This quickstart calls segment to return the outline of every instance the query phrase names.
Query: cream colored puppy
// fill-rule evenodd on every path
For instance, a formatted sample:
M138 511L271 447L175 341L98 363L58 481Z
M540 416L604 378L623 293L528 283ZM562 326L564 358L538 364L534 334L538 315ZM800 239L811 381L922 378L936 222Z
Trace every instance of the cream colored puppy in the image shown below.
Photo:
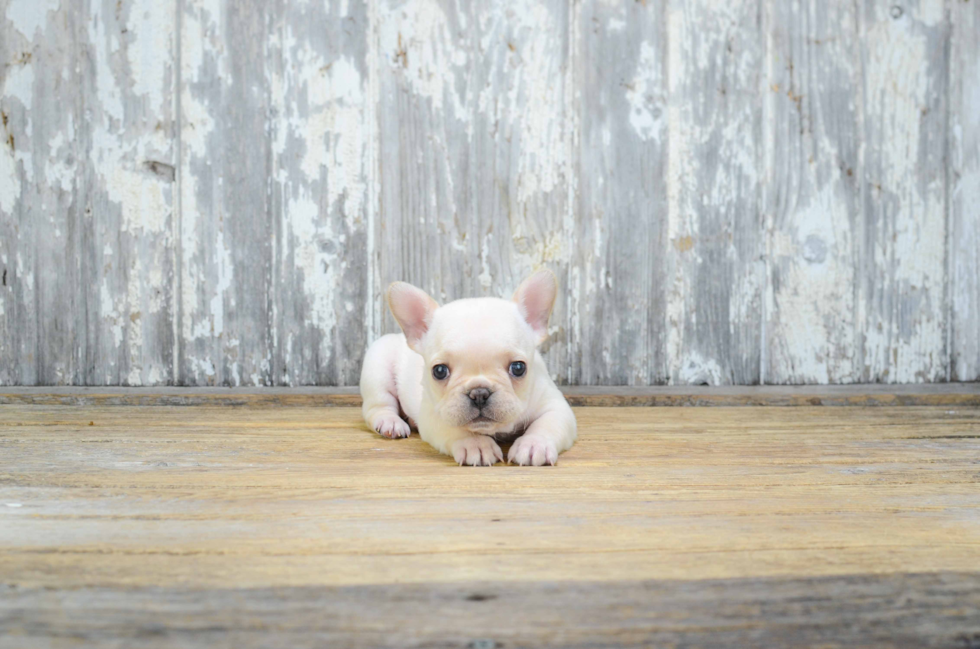
M388 305L405 334L387 334L371 345L365 357L360 383L364 417L369 426L387 438L409 437L412 426L417 428L423 440L444 454L450 455L461 465L488 466L504 459L498 441L516 438L508 454L508 461L521 465L555 464L559 454L571 447L577 435L575 417L561 392L550 378L544 360L536 348L547 336L547 324L558 290L554 274L546 270L535 273L521 284L511 301L495 298L461 299L440 307L427 293L405 282L394 282L387 291Z

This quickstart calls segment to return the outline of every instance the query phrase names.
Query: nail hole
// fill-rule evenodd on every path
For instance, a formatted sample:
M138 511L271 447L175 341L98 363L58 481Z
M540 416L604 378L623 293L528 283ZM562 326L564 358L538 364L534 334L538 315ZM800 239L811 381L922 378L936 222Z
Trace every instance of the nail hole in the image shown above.
M468 601L479 602L492 600L497 598L497 596L492 594L478 593L473 593L464 598Z
M168 182L174 182L176 177L176 168L172 165L157 161L144 161L144 167L151 173Z

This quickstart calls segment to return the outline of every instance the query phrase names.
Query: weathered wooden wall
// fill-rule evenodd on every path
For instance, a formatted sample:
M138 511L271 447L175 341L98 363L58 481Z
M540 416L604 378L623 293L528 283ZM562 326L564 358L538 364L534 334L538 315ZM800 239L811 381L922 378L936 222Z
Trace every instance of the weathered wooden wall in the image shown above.
M397 278L417 283L440 299L509 293L523 275L543 264L555 270L564 285L547 354L555 376L567 384L907 382L980 379L980 2L973 0L216 0L0 0L0 384L247 385L354 384L366 343L394 326L381 300L385 284Z

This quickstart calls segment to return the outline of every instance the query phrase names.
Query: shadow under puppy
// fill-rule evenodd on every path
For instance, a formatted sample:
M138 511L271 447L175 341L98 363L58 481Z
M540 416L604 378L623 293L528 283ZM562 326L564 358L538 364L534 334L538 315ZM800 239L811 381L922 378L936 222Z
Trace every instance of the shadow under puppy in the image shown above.
M370 346L365 356L360 383L364 417L369 426L387 438L408 437L415 427L424 441L462 465L489 466L504 458L496 439L517 437L509 451L508 461L521 465L555 465L559 454L571 447L577 436L576 420L569 405L552 380L537 346L547 338L547 325L558 290L555 274L543 269L523 282L510 301L497 298L460 299L440 307L427 293L405 282L394 282L387 291L388 305L404 333L385 335Z

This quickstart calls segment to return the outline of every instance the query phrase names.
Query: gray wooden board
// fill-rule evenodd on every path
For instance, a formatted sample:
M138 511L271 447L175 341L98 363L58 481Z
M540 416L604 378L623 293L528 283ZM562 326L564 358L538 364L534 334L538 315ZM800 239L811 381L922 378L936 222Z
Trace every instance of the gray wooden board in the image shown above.
M950 257L949 292L951 355L951 379L956 380L977 380L980 376L980 104L980 1L949 3L951 15L949 125L950 140L948 181L950 220Z
M576 238L566 292L570 299L566 334L572 351L567 374L562 377L572 384L649 385L668 381L666 350L667 258L659 252L667 242L667 186L664 176L667 146L667 57L666 2L611 3L589 0L578 5L577 34L578 52L574 60L580 134L577 151L580 170L575 225Z
M737 0L721 3L704 0L670 0L668 5L668 150L667 154L668 240L658 253L669 260L666 328L669 381L676 384L754 384L760 382L761 348L760 344L765 273L762 209L763 114L759 93L765 69L765 37L760 20L764 4L759 0Z
M215 0L0 0L0 385L353 385L366 344L395 326L383 302L384 286L395 278L415 282L442 300L479 295L507 295L531 269L550 266L563 284L546 353L555 378L567 384L702 384L908 382L980 379L980 126L977 3L958 0L780 2L495 0L477 3L411 0L318 0L304 3Z
M93 0L60 8L57 2L0 2L0 45L3 61L1 106L5 145L0 153L0 272L6 277L0 290L0 383L53 384L159 384L168 382L172 360L171 306L173 189L175 144L173 103L175 70L173 2Z
M684 581L493 583L261 588L243 589L117 588L45 589L0 585L0 647L12 649L27 646L64 647L81 644L113 647L414 647L504 648L509 647L910 647L980 647L980 573L930 573L807 578L803 577Z
M274 167L270 124L272 97L268 67L271 63L275 6L258 0L243 2L183 0L180 27L181 57L180 104L181 108L180 215L179 351L175 382L192 385L271 384L271 291L274 238L271 187Z
M273 215L276 246L271 290L273 315L271 379L275 385L352 385L358 382L360 363L369 334L365 321L368 279L366 251L370 202L374 199L370 173L374 113L368 50L370 28L367 2L328 0L315 3L281 3L274 41L272 81L275 177Z
M816 1L797 4L770 3L767 14L769 57L765 101L770 134L765 173L772 181L766 197L768 267L764 380L774 383L833 383L860 381L861 369L857 353L861 328L856 319L856 305L861 299L857 281L859 231L863 225L859 177L860 124L857 97L862 89L857 12L854 4Z
M864 224L860 232L860 262L857 274L861 299L857 306L861 340L861 380L897 382L945 380L947 364L945 290L946 271L945 148L948 25L943 0L921 0L899 4L875 0L858 3L858 27L861 38L860 59L863 70L863 91L857 98L863 119L863 160L859 163Z

